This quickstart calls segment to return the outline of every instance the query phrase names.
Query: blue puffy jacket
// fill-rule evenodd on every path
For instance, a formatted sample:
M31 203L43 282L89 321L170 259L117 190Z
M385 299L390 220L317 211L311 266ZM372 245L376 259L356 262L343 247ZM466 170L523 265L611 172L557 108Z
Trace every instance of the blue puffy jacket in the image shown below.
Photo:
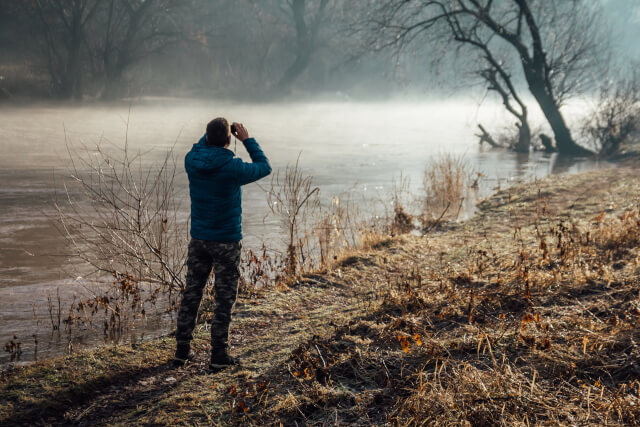
M185 156L185 168L188 174L191 202L191 236L197 239L221 242L236 242L242 240L242 225L241 186L258 180L268 175L271 171L271 167L266 157L255 139L249 138L243 142L251 158L253 163L246 163L239 158L235 158L232 151L224 148L206 144L205 136L199 140Z

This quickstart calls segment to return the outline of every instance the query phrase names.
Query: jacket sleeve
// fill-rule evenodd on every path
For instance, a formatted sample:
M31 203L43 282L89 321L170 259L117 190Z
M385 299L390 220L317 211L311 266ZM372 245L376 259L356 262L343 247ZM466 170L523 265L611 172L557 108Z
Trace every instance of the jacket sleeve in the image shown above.
M240 185L244 185L258 180L270 174L272 169L267 158L257 142L254 138L249 138L243 142L243 143L251 158L252 163L241 162L237 174L237 178Z

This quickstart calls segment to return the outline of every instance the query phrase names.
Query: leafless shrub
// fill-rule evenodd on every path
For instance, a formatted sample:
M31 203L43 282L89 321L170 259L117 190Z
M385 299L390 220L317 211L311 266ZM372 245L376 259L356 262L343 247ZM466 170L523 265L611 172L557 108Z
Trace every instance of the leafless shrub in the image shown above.
M64 236L70 244L74 256L90 265L97 271L117 278L126 274L131 275L135 281L156 284L167 290L183 289L184 285L183 273L187 242L186 221L179 220L179 207L174 191L177 164L171 149L167 151L159 166L143 164L143 153L131 154L126 140L124 146L113 154L104 149L104 144L99 143L94 150L72 148L67 140L68 154L72 164L71 177L76 186L72 187L65 183L65 199L56 200L55 204Z
M601 154L610 155L619 151L623 145L633 143L640 130L640 80L635 76L615 85L609 84L601 88L598 103L595 109L582 124L582 135L586 138L590 145L597 149Z
M375 241L378 237L387 236L393 236L407 233L414 229L414 215L411 213L416 210L416 196L412 192L410 188L410 178L401 173L399 176L392 178L390 189L369 200L364 201L363 205L367 207L370 215L361 218L361 238L368 234L372 234L366 238L372 237Z
M277 171L272 177L271 186L267 196L268 205L272 213L278 217L286 234L286 273L290 276L295 276L298 272L300 258L306 258L309 236L306 225L310 219L320 206L319 197L319 187L313 187L312 176L304 176L299 166L299 156L295 164L287 166L283 171Z
M471 167L462 156L456 156L449 153L438 157L427 164L423 177L424 190L423 209L421 218L424 229L428 229L438 222L443 219L454 220L458 218L467 196L471 184L470 180L472 173Z
M413 227L411 217L403 211L402 192L408 192L408 180L401 179L402 183L394 186L391 197L394 214L387 213L381 217L365 218L358 206L372 201L352 199L350 190L335 196L325 203L320 202L319 188L313 186L312 177L302 174L297 160L296 163L274 174L267 196L268 204L272 213L280 219L285 236L286 251L282 259L263 248L262 253L248 252L247 270L249 274L245 279L247 287L277 282L281 279L294 277L301 272L330 267L332 263L350 251L362 247L368 242L373 242L380 233L387 235L401 226L406 230ZM383 203L385 210L389 206L388 199ZM405 220L403 225L399 215L404 215Z
M90 318L104 309L104 332L120 331L132 319L146 316L147 303L155 304L160 293L168 295L168 310L177 307L172 297L175 291L184 289L184 270L188 238L186 218L181 218L179 199L175 194L177 163L172 149L167 150L159 164L145 159L149 153L132 153L126 139L123 147L110 146L101 139L93 150L83 145L73 147L67 139L66 143L70 162L70 180L65 181L63 195L54 201L60 231L68 243L72 258L80 262L79 271L87 282L94 282L98 288L88 289L92 296L72 303L65 324L70 328L73 324L90 323Z

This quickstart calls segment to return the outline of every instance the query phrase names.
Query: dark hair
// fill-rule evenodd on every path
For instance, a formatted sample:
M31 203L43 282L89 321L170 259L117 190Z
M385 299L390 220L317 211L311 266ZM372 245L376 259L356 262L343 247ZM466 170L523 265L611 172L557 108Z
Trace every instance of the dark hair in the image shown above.
M230 129L228 121L224 118L215 118L207 124L206 130L207 140L208 144L220 147L224 147L228 142L230 134Z

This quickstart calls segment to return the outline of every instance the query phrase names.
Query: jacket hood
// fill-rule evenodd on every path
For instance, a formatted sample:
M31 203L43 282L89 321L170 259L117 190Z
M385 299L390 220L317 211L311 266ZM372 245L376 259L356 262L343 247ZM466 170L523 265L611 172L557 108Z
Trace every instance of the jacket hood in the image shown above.
M186 165L188 170L190 168L196 171L206 171L211 172L216 170L227 164L234 158L234 154L232 151L225 148L206 144L205 136L203 136L198 143L194 144L191 150L186 157Z

